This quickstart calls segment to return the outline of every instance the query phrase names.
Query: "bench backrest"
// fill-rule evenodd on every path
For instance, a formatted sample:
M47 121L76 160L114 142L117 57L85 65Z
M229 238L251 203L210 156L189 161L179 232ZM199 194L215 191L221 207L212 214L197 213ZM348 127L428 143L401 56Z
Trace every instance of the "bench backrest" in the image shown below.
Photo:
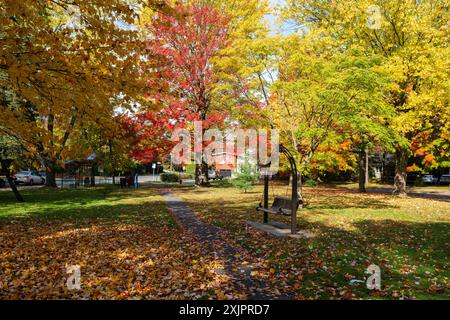
M279 208L287 210L291 210L292 209L291 204L292 206L292 201L290 198L282 197L275 197L274 200L272 207L273 208L279 209Z

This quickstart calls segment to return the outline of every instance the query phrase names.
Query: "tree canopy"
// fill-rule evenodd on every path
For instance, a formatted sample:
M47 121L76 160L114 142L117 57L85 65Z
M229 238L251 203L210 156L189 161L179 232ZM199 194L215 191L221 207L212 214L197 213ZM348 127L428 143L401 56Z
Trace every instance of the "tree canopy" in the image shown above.
M138 162L144 163L168 156L173 144L169 137L176 126L191 128L194 120L203 120L203 128L239 126L277 128L281 134L281 140L295 156L302 173L313 176L322 172L353 170L365 151L396 153L395 192L404 195L407 171L450 167L449 107L447 2L443 0L423 1L355 1L288 0L276 8L266 0L241 0L139 1L112 0L50 1L42 0L22 2L7 0L0 3L0 134L15 139L20 145L24 154L35 157L36 166L45 166L48 176L47 185L56 186L54 174L66 159L84 156L90 152L98 152L111 169ZM268 15L276 16L280 21L295 26L288 32L281 32L267 19ZM196 176L207 175L207 165L198 165ZM415 158L414 165L407 158Z

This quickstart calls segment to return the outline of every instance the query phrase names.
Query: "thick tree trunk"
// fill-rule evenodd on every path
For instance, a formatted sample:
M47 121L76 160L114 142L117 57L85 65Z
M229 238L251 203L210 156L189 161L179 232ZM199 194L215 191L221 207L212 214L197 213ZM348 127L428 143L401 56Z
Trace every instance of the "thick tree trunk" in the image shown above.
M209 182L208 169L208 164L204 161L203 154L202 157L202 164L195 163L195 185L205 187L210 186ZM200 111L201 117L203 123L207 120L207 112L208 108L206 107L209 103L208 99L205 97L204 93L200 93L199 101L204 101L197 107ZM202 130L201 132L203 138L206 130L202 126ZM203 152L203 140L202 142L202 154Z
M368 150L362 147L358 154L358 176L359 188L359 192L366 192L367 190L369 177L368 174Z
M57 168L56 161L47 161L46 164L46 177L45 182L47 187L57 188L56 179L56 170Z
M195 169L195 185L200 186L209 186L208 167L208 165L204 162L201 164L196 164Z
M407 196L406 187L407 166L408 162L408 150L402 148L397 150L396 155L396 165L395 170L394 187L393 194L401 196Z
M367 148L365 151L365 175L366 187L367 189L370 181L369 170L369 151Z
M202 173L200 172L202 171L201 168L201 164L195 164L195 185L200 186L201 184Z

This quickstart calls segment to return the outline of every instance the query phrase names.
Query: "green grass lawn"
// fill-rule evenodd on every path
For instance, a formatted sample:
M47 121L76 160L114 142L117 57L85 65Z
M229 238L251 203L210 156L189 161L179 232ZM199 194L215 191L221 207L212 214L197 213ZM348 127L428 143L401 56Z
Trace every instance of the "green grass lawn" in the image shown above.
M21 191L26 203L17 203L12 193L6 191L0 192L0 221L22 220L51 222L71 221L78 224L89 223L93 221L116 222L133 222L140 221L153 226L175 226L174 221L167 211L164 201L160 195L150 189L145 189L135 192L131 189L122 189L106 187L83 189L56 189L40 188L23 190ZM152 214L143 214L150 205L152 209Z
M449 299L450 211L450 203L425 199L409 198L404 199L381 195L364 195L343 191L320 189L305 189L305 195L307 206L298 212L299 227L317 234L314 239L278 239L255 231L245 226L246 221L262 221L262 214L255 211L256 206L261 200L261 186L248 193L242 193L230 187L217 187L208 189L178 189L177 193L191 206L197 211L204 220L228 230L230 237L247 249L257 257L264 260L267 267L280 282L285 284L281 290L294 290L298 298L345 299L360 298L387 299ZM353 279L365 280L366 276L365 271L369 264L375 264L381 267L383 291L379 292L369 291L364 284L350 285L349 281ZM275 187L275 194L284 195L287 190L283 187ZM271 219L288 222L289 217L277 217Z

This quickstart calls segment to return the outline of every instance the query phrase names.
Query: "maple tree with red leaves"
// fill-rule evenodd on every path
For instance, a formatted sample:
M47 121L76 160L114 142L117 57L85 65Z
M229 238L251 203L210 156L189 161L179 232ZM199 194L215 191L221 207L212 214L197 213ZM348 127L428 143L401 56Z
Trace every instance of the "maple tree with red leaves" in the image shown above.
M227 45L227 28L228 20L215 9L205 5L180 5L175 8L176 14L172 15L161 13L147 26L148 36L148 46L152 55L157 57L160 63L153 74L149 75L147 97L150 102L158 107L160 111L149 110L136 116L136 120L141 126L141 136L144 140L151 139L166 139L166 147L169 142L170 134L175 128L186 127L194 121L202 121L203 130L222 124L225 118L225 113L218 111L213 104L212 93L215 81L212 61L218 51ZM200 185L207 184L208 165L204 162L196 165L196 184ZM138 159L156 151L143 148L133 156ZM165 152L169 148L163 148Z
M123 132L123 138L128 145L128 153L131 158L141 163L150 163L157 157L158 149L154 142L156 136L152 135L150 137L150 130L143 130L143 123L140 122L138 118L126 115L121 115L118 119L121 131Z

